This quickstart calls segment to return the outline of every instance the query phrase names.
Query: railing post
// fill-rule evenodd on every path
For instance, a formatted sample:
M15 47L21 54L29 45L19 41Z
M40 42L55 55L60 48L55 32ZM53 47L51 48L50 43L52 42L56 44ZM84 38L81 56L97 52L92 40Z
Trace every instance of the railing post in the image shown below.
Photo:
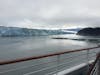
M57 71L56 75L58 75L59 69L60 59L60 55L57 55L57 66L56 73Z
M87 50L87 67L88 69L87 70L89 71L89 66L90 68L89 63L89 50Z

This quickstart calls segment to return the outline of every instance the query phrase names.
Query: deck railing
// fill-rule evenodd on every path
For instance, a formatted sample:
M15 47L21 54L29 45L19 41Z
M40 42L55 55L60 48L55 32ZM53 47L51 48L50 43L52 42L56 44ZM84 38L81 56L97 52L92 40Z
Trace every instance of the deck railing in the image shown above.
M58 75L62 74L67 73L72 70L71 68L78 65L82 65L84 63L86 66L88 63L88 68L91 60L92 62L96 59L96 55L100 50L99 51L100 46L98 46L94 47L81 49L72 50L68 51L69 50L61 52L60 52L49 54L38 56L34 56L28 57L17 59L4 61L0 61L0 75L7 75L5 74L10 75L51 75L55 74ZM65 70L67 71L64 71Z
M91 65L89 71L87 75L100 75L100 53L98 53L95 60Z

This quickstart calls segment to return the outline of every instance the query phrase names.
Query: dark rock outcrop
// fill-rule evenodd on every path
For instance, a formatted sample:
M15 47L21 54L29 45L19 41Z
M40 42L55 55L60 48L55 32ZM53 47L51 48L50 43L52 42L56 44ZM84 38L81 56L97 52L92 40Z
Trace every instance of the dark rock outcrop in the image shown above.
M100 36L100 27L96 27L98 28L85 28L77 32L77 35L88 36Z

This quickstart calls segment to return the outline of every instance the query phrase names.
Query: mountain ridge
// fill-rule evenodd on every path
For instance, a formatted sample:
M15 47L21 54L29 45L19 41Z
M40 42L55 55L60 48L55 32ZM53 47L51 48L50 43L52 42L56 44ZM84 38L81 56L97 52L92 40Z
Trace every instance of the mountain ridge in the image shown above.
M77 32L77 35L88 36L100 36L100 27L93 28L89 27L88 28L84 28Z

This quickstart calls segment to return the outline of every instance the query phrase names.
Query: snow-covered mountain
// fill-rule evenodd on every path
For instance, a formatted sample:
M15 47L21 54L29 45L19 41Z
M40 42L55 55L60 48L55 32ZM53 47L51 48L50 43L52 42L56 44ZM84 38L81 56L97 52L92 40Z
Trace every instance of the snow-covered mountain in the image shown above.
M68 32L64 30L59 29L57 30L53 30L39 29L30 29L24 28L12 27L8 27L0 26L0 36L35 36L48 35L52 35L65 34L71 34L71 32Z

